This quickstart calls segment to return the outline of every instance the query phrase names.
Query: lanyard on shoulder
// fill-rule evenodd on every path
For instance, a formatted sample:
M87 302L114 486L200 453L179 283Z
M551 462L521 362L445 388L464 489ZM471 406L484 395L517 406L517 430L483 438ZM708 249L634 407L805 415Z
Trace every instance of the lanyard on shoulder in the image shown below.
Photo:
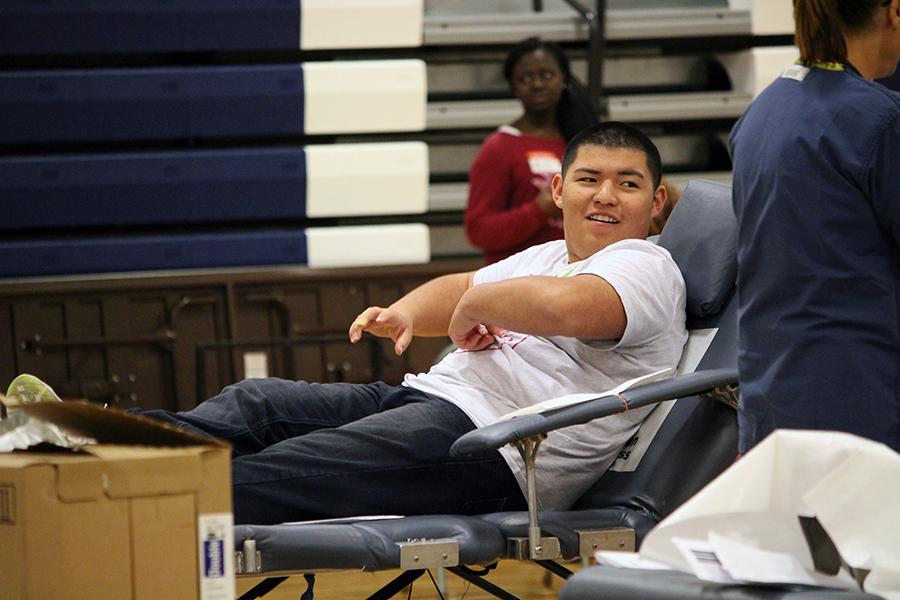
M861 76L857 68L848 62L844 63L829 61L814 61L807 66L810 68L816 68L830 71L841 72L848 71ZM799 60L794 64L802 64Z
M806 64L798 59L796 62L782 73L781 77L803 81L808 73L813 69L819 69L834 72L850 72L860 76L858 71L852 64L829 61L819 61L811 62Z
M825 70L832 71L842 72L846 70L846 66L843 63L826 61L817 61L809 64L808 66L811 68L816 68ZM796 64L803 64L798 61Z

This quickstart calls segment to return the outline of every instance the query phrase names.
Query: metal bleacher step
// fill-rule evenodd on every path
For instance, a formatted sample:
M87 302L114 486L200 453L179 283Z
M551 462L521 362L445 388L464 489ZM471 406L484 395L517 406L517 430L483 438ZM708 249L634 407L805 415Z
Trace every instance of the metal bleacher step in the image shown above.
M751 93L738 91L709 91L681 93L617 95L608 97L609 119L630 122L693 120L738 118L746 109L753 97ZM426 121L428 130L485 127L494 127L499 123L509 122L521 115L521 106L516 99L493 99L483 100L428 101Z
M449 182L447 183L433 183L429 185L428 192L428 208L429 212L441 212L460 211L465 209L468 195L468 182Z
M428 212L440 212L461 211L465 209L468 192L468 182L445 182L443 183L431 183L428 188ZM680 189L684 188L690 179L703 179L731 185L732 175L730 171L703 171L701 172L683 172L666 175L666 179L673 185Z
M558 41L587 40L587 28L576 12L543 12L449 15L426 15L424 19L424 45L452 45L486 43L513 43L539 32L542 38ZM606 15L606 40L670 38L687 38L701 36L750 35L752 28L751 10L746 9L732 9L726 6L717 8L653 8L618 10L610 8Z
M605 39L612 42L636 40L708 38L723 38L729 36L790 35L793 31L791 3L771 0L648 0L640 2L622 0L607 3L605 18ZM423 35L425 46L514 43L526 37L538 34L545 39L561 42L579 41L588 39L588 28L574 10L558 1L552 9L541 11L511 11L509 3L491 2L487 0L458 0L454 3L434 4L426 7Z
M432 258L474 257L482 254L468 240L462 223L437 223L429 226ZM430 183L428 191L429 201L429 213L464 211L466 204L469 185L465 182ZM666 176L667 180L682 191L690 179L704 179L730 185L732 177L731 171L698 171L676 173Z

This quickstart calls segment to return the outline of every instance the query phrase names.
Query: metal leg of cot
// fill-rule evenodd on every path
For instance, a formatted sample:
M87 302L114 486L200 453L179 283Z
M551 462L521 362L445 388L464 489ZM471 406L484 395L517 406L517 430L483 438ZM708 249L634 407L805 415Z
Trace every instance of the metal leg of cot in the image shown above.
M287 579L286 575L281 577L270 577L262 581L239 597L238 600L254 600L263 597Z
M388 600L401 590L421 576L427 571L424 570L412 570L403 572L369 597L368 600Z
M535 560L534 562L550 572L564 579L567 579L574 574L573 572L555 561L547 560Z
M519 600L518 598L494 584L486 580L466 567L448 567L447 570L482 589L492 595L503 600Z

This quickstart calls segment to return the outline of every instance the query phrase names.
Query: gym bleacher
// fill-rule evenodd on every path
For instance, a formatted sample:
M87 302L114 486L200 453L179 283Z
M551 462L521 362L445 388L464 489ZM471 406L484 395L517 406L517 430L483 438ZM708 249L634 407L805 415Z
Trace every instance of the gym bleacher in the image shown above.
M589 23L566 0L392 0L383 2L247 0L237 2L136 0L126 4L105 0L72 3L11 0L0 7L0 220L0 306L11 316L0 332L0 375L39 371L61 392L125 406L185 408L249 372L326 381L365 381L377 373L390 381L427 366L443 342L424 343L400 359L376 343L371 351L330 342L364 306L388 302L434 275L477 267L482 261L462 230L469 164L486 134L517 116L519 110L501 74L501 62L512 43L534 34L561 44L607 118L637 123L659 144L669 180L681 187L690 177L730 181L726 133L757 92L794 58L789 10L762 0L612 0L604 4L602 44L591 38Z

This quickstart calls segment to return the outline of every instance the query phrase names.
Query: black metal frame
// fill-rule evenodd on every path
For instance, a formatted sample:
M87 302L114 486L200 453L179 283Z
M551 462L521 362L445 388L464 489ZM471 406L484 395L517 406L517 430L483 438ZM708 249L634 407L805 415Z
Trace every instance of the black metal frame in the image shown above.
M608 105L603 88L603 62L605 58L606 46L605 34L606 12L606 0L595 0L593 11L578 0L562 0L578 13L588 27L588 52L587 56L588 72L587 88L589 97L598 116L602 120L608 116ZM532 0L534 12L543 12L543 0Z
M519 600L517 597L488 581L479 573L465 566L445 567L450 572L501 600ZM410 570L402 572L367 598L367 600L390 600L400 591L425 574L429 570ZM289 578L285 576L273 576L265 579L239 597L238 600L255 600L266 595ZM314 575L306 575L308 583ZM555 573L560 574L556 569L548 569Z

